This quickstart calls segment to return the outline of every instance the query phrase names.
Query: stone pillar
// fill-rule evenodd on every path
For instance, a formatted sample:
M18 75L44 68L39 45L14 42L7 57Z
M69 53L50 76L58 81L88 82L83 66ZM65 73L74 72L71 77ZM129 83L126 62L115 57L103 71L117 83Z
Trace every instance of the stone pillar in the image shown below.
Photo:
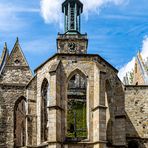
M66 8L64 6L64 20L65 32L67 31L67 19L66 12Z
M70 18L71 20L71 10L70 3L68 3L68 30L70 30L70 27L71 23L70 25L71 21Z
M54 72L50 73L50 99L48 109L48 121L49 119L48 124L48 147L51 148L60 148L61 146L61 116L62 108L60 106L59 95L60 97L60 86L57 80L57 78L56 73L52 73Z
M75 25L74 29L77 30L77 3L75 3L75 10L74 14L75 12L74 17L75 21Z
M95 66L94 75L94 103L92 111L93 113L92 112L93 116L93 142L95 142L99 141L99 94L100 84L99 86L100 80L100 76L99 72L100 73L98 68Z
M125 123L125 118L121 116L116 116L115 121L116 128L114 128L114 135L113 144L119 147L121 147L119 146L123 147L126 145L126 141L125 137L126 139L125 132L125 127L126 121Z
M114 127L113 138L113 145L116 146L121 147L125 147L126 145L126 123L127 125L126 121L125 106L125 102L124 91L122 85L119 84L121 83L117 84L114 90L115 90L114 94L115 98L113 99L115 99L116 107L114 111L114 113L115 119L113 125L114 123L113 129ZM127 130L131 130L130 128Z
M81 12L81 8L79 8L79 22L78 20L79 24L79 33L81 30L81 14L80 16Z
M92 110L93 112L93 124L94 134L93 136L94 148L106 148L106 114L105 97L105 79L106 73L98 71L100 70L96 68L95 72L94 77L95 75L94 81L95 85L94 90L94 109Z

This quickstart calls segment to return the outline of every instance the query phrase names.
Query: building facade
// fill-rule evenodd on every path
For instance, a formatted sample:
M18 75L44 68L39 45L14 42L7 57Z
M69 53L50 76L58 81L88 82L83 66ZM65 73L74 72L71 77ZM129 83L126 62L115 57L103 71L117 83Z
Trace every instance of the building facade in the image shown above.
M66 0L62 5L62 11L65 17L65 34L58 34L57 41L57 53L50 58L35 69L35 75L32 74L24 55L19 44L18 38L11 53L9 54L6 43L5 45L0 62L0 148L26 147L31 148L35 147L50 148L127 148L148 148L148 101L147 97L148 91L148 86L141 85L137 86L136 85L128 86L123 85L117 75L119 71L97 54L88 54L87 51L88 41L87 34L80 34L81 24L81 14L83 11L83 4L78 0Z
M127 85L148 85L148 58L144 59L143 58L140 52L138 52L136 57L135 59L134 68L126 74L126 75L123 79L124 84Z

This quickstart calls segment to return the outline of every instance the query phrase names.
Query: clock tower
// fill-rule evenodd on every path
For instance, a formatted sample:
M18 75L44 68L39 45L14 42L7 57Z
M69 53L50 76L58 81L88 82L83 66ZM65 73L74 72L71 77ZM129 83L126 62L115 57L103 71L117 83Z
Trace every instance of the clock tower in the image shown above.
M62 5L62 11L64 14L64 30L65 28L64 34L58 34L57 43L57 52L59 53L76 54L85 54L87 53L87 49L88 43L87 34L82 34L80 33L81 27L81 14L83 11L83 4L78 0L65 0L65 1Z

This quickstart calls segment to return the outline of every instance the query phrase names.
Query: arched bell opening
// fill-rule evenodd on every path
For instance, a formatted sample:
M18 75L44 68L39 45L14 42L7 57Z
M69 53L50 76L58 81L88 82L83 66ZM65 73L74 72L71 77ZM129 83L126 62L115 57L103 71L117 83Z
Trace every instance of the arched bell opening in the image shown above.
M86 104L87 92L87 79L85 75L81 72L80 71L76 71L72 73L68 81L67 94L67 128L66 139L69 140L73 140L80 141L87 138L87 112L86 108L87 102Z
M26 106L25 108L26 98L24 97L20 97L16 102L14 108L14 147L22 147L26 145Z
M41 142L44 142L48 140L48 118L47 107L49 96L49 84L47 80L48 79L44 79L42 83L41 92Z

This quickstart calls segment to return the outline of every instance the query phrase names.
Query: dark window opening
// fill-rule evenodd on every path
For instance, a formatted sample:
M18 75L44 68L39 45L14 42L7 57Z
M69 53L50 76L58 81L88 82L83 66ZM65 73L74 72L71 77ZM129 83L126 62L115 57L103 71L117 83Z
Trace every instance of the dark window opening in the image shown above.
M139 148L139 145L137 141L133 140L128 143L128 148Z
M25 102L25 98L21 97L22 98L18 99L15 105L14 110L14 145L16 148L19 147L25 146L26 140L26 117Z
M41 142L47 141L48 137L48 129L47 125L48 121L47 106L48 92L49 91L48 88L48 81L45 79L42 84L41 93L42 98L41 103Z
M76 74L69 80L68 87L68 93L67 100L68 98L68 103L67 110L68 108L67 115L67 136L66 134L67 140L79 140L86 139L87 137L87 128L86 111L86 80L87 82L85 75L84 77L79 75L80 74Z
M18 66L20 65L20 61L18 60L19 59L15 60L15 65Z

